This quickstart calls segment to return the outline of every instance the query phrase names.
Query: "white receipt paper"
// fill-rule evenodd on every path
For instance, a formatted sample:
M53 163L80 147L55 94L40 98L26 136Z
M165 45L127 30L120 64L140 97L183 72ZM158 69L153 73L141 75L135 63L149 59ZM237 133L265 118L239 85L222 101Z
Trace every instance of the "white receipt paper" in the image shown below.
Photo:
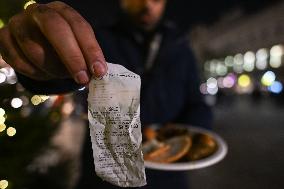
M142 153L142 139L140 117L140 87L141 83L140 76L128 70L121 65L108 63L108 72L101 80L92 79L89 85L88 106L88 115L94 160L96 174L104 180L109 182L114 185L122 187L138 187L146 185L146 180L143 156Z

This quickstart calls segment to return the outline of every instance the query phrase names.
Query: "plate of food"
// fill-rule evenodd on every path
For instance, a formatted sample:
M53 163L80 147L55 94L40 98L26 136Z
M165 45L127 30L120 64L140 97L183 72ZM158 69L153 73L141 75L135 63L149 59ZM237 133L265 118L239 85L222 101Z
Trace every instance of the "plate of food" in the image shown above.
M212 131L193 126L175 124L163 125L165 126L157 125L153 125L143 128L143 140L142 149L145 163L145 167L150 169L178 171L198 169L213 165L221 161L226 156L228 148L226 143L223 138L216 133Z

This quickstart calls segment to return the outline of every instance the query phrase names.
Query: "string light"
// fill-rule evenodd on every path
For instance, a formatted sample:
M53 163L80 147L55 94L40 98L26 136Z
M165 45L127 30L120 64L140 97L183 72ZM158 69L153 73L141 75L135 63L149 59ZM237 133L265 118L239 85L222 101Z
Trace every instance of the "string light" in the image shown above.
M34 95L31 99L32 104L35 105L40 105L38 104L45 102L48 98L49 100L49 96L43 95Z
M4 124L0 124L0 132L4 131L6 129L6 125Z
M13 127L9 127L7 130L7 135L11 137L15 135L16 133L16 129Z
M0 183L0 189L6 189L8 186L8 181L6 180L1 180Z
M6 120L4 116L0 116L0 124L4 124L5 120Z
M3 117L5 114L5 110L1 108L0 109L0 117Z

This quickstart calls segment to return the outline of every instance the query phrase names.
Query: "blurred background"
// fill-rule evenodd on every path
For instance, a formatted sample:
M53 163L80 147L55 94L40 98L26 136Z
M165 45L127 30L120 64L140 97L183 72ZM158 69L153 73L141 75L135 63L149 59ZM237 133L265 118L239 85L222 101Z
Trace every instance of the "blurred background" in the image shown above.
M205 0L169 0L166 17L176 22L191 41L191 45L199 64L201 79L200 91L205 95L207 103L214 109L214 123L213 130L223 137L228 143L229 151L224 160L217 164L207 168L191 171L189 181L194 189L207 189L240 188L245 189L264 188L283 189L284 155L284 96L283 88L284 76L283 58L284 50L284 1L278 0L219 0L215 1ZM16 189L21 188L71 188L78 177L80 166L77 162L83 135L85 131L83 108L75 103L72 94L57 96L48 96L28 93L18 82L14 72L11 68L0 68L0 188ZM85 2L79 1L66 2L77 7L92 6L97 18L97 22L113 22L119 6L117 0L98 0ZM24 9L29 1L21 0L0 0L0 28L4 26L12 15ZM91 13L84 12L83 16L88 19ZM0 64L4 65L3 60Z

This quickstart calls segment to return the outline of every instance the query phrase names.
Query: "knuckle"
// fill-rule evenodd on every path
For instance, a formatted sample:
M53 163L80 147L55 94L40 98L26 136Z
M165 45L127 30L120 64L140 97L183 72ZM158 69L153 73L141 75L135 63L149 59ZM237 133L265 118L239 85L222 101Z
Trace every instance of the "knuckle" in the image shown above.
M103 54L102 51L99 46L92 45L86 48L87 52L90 52L94 58L102 58Z
M55 11L46 5L44 4L38 4L38 5L34 7L33 11L34 13L43 14L47 14L54 13Z
M91 26L86 20L79 16L77 16L73 18L72 21L75 26L79 26L87 29L90 31L92 31L92 27Z
M82 63L83 61L84 63L84 60L82 56L80 55L72 55L68 57L68 61L69 61L71 65L77 65Z

